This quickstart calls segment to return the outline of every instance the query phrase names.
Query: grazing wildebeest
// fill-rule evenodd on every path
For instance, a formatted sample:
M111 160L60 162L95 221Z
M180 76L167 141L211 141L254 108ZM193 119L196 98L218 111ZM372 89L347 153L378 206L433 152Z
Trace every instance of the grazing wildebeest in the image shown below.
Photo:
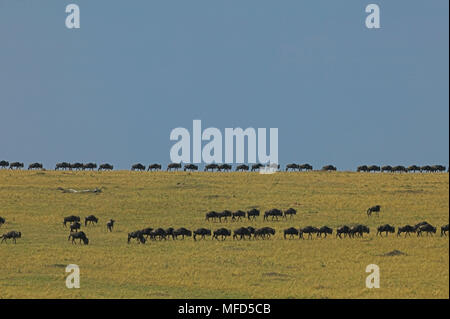
M416 165L412 165L408 167L407 170L409 172L415 172L420 171L420 167Z
M442 165L435 165L431 166L431 171L434 172L444 172L446 169L446 167Z
M107 222L106 227L107 225L107 231L113 232L112 231L114 226L115 220L111 219Z
M235 230L233 236L233 240L237 238L240 239L245 239L245 235L246 237L247 235L248 239L251 239L251 234L250 230L246 227L242 227Z
M238 165L236 168L236 171L247 171L249 170L249 166L244 164L240 164L242 165Z
M139 231L133 231L135 232L128 233L128 239L127 241L129 245L131 239L137 239L135 240L139 243L145 244L146 240L144 236L144 235L141 230L137 230Z
M273 222L274 218L278 221L278 217L283 217L283 212L280 210L275 208L265 212L264 215L263 220L268 220L268 217L270 216L273 218L271 219Z
M204 170L204 171L208 171L210 170L212 171L217 170L218 172L219 168L219 165L214 163L210 164L205 165Z
M143 171L145 170L145 166L143 164L139 163L132 165L131 170L134 171Z
M83 231L78 232L70 233L68 237L68 240L72 239L72 244L76 244L75 240L78 239L80 240L80 245L83 240L84 245L88 245L89 241L89 240L86 235Z
M254 234L254 238L257 239L257 238L266 239L271 239L269 238L273 235L275 235L275 229L274 229L270 227L265 227L255 230Z
M289 164L287 164L285 170L286 171L291 170L293 171L298 170L299 172L300 168L300 165L293 163Z
M331 165L326 165L322 167L322 171L335 171L338 169L335 166Z
M24 167L24 164L20 162L13 162L12 164L11 162L9 168L12 169L20 169Z
M331 235L332 235L333 230L331 230L333 229L327 226L322 226L324 227L319 228L317 234L318 237L322 237L322 234L325 234L325 239L329 233L330 236Z
M441 236L446 236L449 234L447 234L449 231L449 224L448 224L444 226L441 226Z
M0 216L0 227L6 222L5 218L4 218Z
M209 229L203 228L199 228L193 232L193 238L195 242L196 240L196 236L201 236L200 240L201 239L205 239L205 236L211 236L211 230Z
M220 165L219 164L218 171L229 171L233 168L232 167L230 164L225 164L227 163Z
M291 238L295 238L293 237L298 235L298 230L296 228L292 227L289 228L284 230L284 239L286 239L286 236L289 235L290 237Z
M7 233L0 236L2 239L1 243L5 242L6 244L8 239L12 239L16 245L16 240L17 238L21 238L21 232L15 231L11 231Z
M97 224L98 223L98 219L97 217L93 215L88 215L90 216L85 217L85 226L86 226L89 224L87 223L91 224L95 224L93 223Z
M259 163L258 164L254 164L251 166L251 170L252 172L258 170L264 166L263 164Z
M167 240L167 234L165 230L161 228L157 228L157 229L151 232L150 237L153 240L157 239L162 240L162 239Z
M60 162L62 163L57 163L55 167L55 170L58 170L63 169L61 170L71 169L71 164L67 162Z
M420 169L421 172L430 172L432 171L432 167L429 165L424 165L426 166L421 166Z
M283 217L287 219L288 214L289 215L291 219L292 218L294 214L295 216L297 212L294 208L291 208L287 209L285 212L284 210L284 214Z
M76 171L84 170L84 164L79 162L75 162L77 163L71 163L73 164L67 163L69 165L68 169L71 170L78 170Z
M142 235L146 237L147 240L150 236L151 238L151 236L153 229L154 228L152 228L148 227L150 228L146 228L142 230L141 231Z
M312 235L315 234L317 234L319 230L318 228L312 226L309 226L299 229L299 238L300 238L304 239L303 234L308 234L308 239L312 239Z
M222 218L226 219L224 220L227 221L228 221L228 217L232 217L232 212L228 210L224 210L223 212L218 213L219 222L222 222Z
M0 162L0 168L7 168L9 166L9 162L7 161L3 160L1 161Z
M400 165L396 166L395 165L392 169L392 172L407 172L407 170L404 166Z
M367 212L368 217L370 217L373 212L376 212L378 217L379 215L379 213L381 209L381 206L380 205L377 205L373 206L367 209L366 214Z
M81 223L77 221L75 222L73 222L70 226L70 232L78 231L81 227Z
M356 237L360 237L362 238L364 233L370 234L370 228L364 225L358 225L354 227L350 230L349 236L352 238Z
M306 171L311 171L313 168L313 166L307 163L299 165L299 171L305 170Z
M231 236L231 231L229 229L223 228L219 228L213 232L213 235L212 239L214 239L218 240L219 235L223 241L224 240L227 239L225 238Z
M159 164L155 163L156 164L152 164L148 166L148 171L159 170L163 169L161 168L163 167Z
M388 165L384 166L381 168L382 173L383 172L392 172L392 166Z
M368 167L368 171L371 172L380 172L381 170L380 166L374 165L372 165Z
M219 213L214 211L213 211L206 213L206 215L205 220L209 221L211 219L215 220L219 218Z
M192 236L192 231L189 230L183 227L175 230L174 230L172 235L174 239L178 239L178 236L182 236L182 238L183 240L185 236L190 237Z
M398 228L397 236L399 236L404 232L405 234L405 238L408 234L408 236L411 236L410 233L414 233L416 232L416 228L415 227L410 225L405 225L407 226L399 227Z
M344 237L344 238L348 235L350 235L351 228L349 226L345 225L337 229L336 233L336 237L342 238L341 236L343 233Z
M43 164L39 163L31 163L33 164L29 164L28 169L29 170L39 169L43 169Z
M66 226L67 223L80 222L80 220L81 220L79 216L76 216L72 215L70 216L64 217L63 224L65 228Z
M186 164L184 167L184 171L196 171L198 170L198 166L194 164Z
M90 170L92 171L97 168L97 164L93 163L86 163L88 164L83 164L83 170Z
M98 171L107 170L113 170L113 165L106 163L102 164L101 164L98 169Z
M174 234L175 230L173 227L168 227L170 228L165 229L166 236L169 238L172 237L172 239L176 239L175 238Z
M240 210L237 211L232 213L232 221L237 220L242 220L242 218L245 218L246 213L244 211Z
M417 236L422 236L422 234L423 232L427 233L427 236L431 235L436 233L436 227L433 226L429 224L425 224L427 225L418 226L420 227L417 230Z
M368 166L366 165L361 165L363 166L358 166L357 168L357 172L368 172L369 170Z
M170 163L169 165L168 163L167 171L175 170L177 171L182 168L180 167L182 166L181 163Z
M382 238L382 233L384 232L387 237L388 235L388 233L395 233L395 227L392 226L388 224L384 224L386 225L379 226L377 229L377 237L379 234Z
M247 212L247 216L248 220L255 220L257 216L261 215L260 214L260 211L257 209L254 208L248 211Z

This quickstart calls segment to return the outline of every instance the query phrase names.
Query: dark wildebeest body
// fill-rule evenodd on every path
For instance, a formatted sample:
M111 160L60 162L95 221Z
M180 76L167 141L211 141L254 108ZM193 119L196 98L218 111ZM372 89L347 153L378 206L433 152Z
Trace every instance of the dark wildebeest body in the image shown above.
M70 163L66 162L60 162L62 163L57 163L55 167L55 170L58 170L63 169L61 170L71 169L71 167Z
M201 239L205 239L205 236L211 236L211 230L204 228L199 228L193 232L193 238L195 242L196 240L196 236L201 236Z
M259 164L254 164L251 166L251 170L252 172L258 170L264 166L263 164L257 163Z
M357 168L357 172L368 172L369 170L368 166L366 165L361 165L363 166L358 166Z
M145 244L146 240L142 231L140 230L136 231L133 232L129 233L128 234L128 241L126 242L130 243L130 240L133 239L137 239L135 240L139 243Z
M243 211L242 210L238 210L238 211L232 213L232 218L233 222L235 220L242 220L242 218L245 218L246 213Z
M178 171L182 167L181 163L170 163L169 165L168 163L167 171L175 170Z
M68 163L67 163L69 166L69 170L75 170L79 171L80 170L84 170L84 164L82 163L77 162L72 164Z
M244 164L240 164L242 165L238 165L236 168L236 171L247 171L249 170L249 166Z
M247 216L248 220L256 220L256 217L260 215L260 211L257 209L254 208L252 209L247 212Z
M293 237L298 235L298 230L296 228L292 227L289 228L284 230L284 239L286 239L286 236L289 235L290 237L291 238L295 238Z
M332 235L333 230L329 227L328 226L324 226L320 228L319 227L317 234L318 237L322 237L322 234L325 234L325 239L327 236L328 235Z
M115 220L111 219L107 222L106 227L107 225L107 230L111 232L112 232L114 226Z
M376 165L372 165L368 167L368 172L379 172L381 171L381 167Z
M198 170L198 166L194 164L186 164L184 167L184 171L196 171Z
M191 231L187 229L182 227L183 228L181 228L174 230L172 235L174 239L178 239L179 235L180 237L181 235L183 240L185 236L190 237L192 236L192 231Z
M275 235L275 229L274 229L270 227L265 227L255 230L254 234L254 238L257 239L257 238L266 239L271 239L269 238L273 235Z
M0 162L0 168L7 168L9 166L9 162L4 160L3 160L1 161Z
M227 221L228 221L228 217L232 217L232 212L228 210L224 210L223 212L218 213L219 222L222 222L222 218L226 219L224 220Z
M98 169L99 171L106 170L113 170L113 165L106 163L102 164L101 164Z
M348 226L345 225L337 229L336 233L336 237L342 238L341 236L343 233L344 237L344 238L348 235L350 235L351 228Z
M39 169L43 169L43 164L39 163L31 163L33 164L29 164L28 169L29 170Z
M398 166L394 166L392 169L392 172L401 172L399 173L405 172L406 174L407 170L406 167L399 165Z
M251 232L248 228L244 227L242 227L235 230L233 236L233 240L237 238L240 240L243 239L245 239L245 235L246 237L247 235L248 239L251 239Z
M83 165L83 170L90 170L92 171L97 168L97 164L93 163L88 163Z
M447 236L449 231L449 224L448 224L444 226L441 226L441 236Z
M213 236L212 239L214 239L218 240L219 235L223 241L224 240L227 239L225 238L231 236L231 231L227 229L223 228L219 228L221 229L218 229L213 232Z
M143 164L139 163L132 165L131 170L134 171L143 171L145 170L145 166Z
M263 220L268 220L268 217L270 216L273 218L271 219L273 222L274 218L278 221L278 217L283 217L283 212L280 210L275 208L265 212Z
M422 221L424 222L421 222L415 225L414 227L416 231L422 226L429 225L431 225L426 221Z
M148 171L159 170L161 170L162 166L159 164L155 164L157 163L153 164L152 164L148 166Z
M298 171L300 170L300 166L297 164L293 163L291 164L287 164L285 170L286 171L291 170L293 171L298 170Z
M13 162L12 164L11 162L9 168L12 169L19 169L24 168L24 164L19 162Z
M381 171L384 172L392 172L392 166L388 165L381 167Z
M167 240L167 234L165 230L161 228L159 228L151 232L150 237L153 240L157 239L162 240Z
M397 236L400 236L404 231L406 237L407 235L410 236L410 233L415 233L416 231L416 227L409 225L405 225L407 226L399 227L398 226Z
M81 220L79 216L76 216L72 215L70 216L64 217L63 226L64 224L65 228L67 223L80 222L80 220Z
M395 233L395 227L392 226L388 224L384 224L386 225L379 226L377 229L377 237L378 235L382 236L383 231L387 237L388 235L388 233Z
M154 229L149 227L147 228L146 228L142 230L141 231L142 235L148 239L150 237L153 230Z
M97 224L98 223L98 219L97 217L93 215L88 215L90 216L85 217L85 226L87 226L89 224L95 224L93 223Z
M206 213L206 215L205 220L209 221L211 219L215 220L214 221L218 219L219 217L219 213L214 211L213 211Z
M363 225L357 225L351 229L349 234L351 238L357 237L361 237L362 238L364 233L370 234L370 230L367 226Z
M381 206L380 205L377 205L373 206L367 209L367 212L366 212L368 216L372 216L370 215L374 212L378 213L377 214L378 217L379 215L379 213L381 209Z
M290 208L285 211L284 212L284 218L287 218L287 216L291 216L289 217L292 218L294 214L295 216L297 212L294 208Z
M312 226L309 226L299 229L299 238L300 238L304 239L303 234L308 234L308 239L312 239L312 235L315 234L317 234L319 230L318 228Z
M168 227L170 228L165 229L166 237L168 238L172 237L172 239L175 239L174 233L175 229L172 227Z
M299 171L302 171L304 169L306 171L311 171L313 168L313 166L307 163L299 165Z
M5 218L4 218L0 216L0 227L6 222Z
M414 172L414 173L418 171L420 171L420 167L416 165L412 165L407 168L408 172Z
M212 171L217 170L218 172L219 168L219 165L214 163L210 164L208 164L204 167L204 171L207 171L211 170Z
M81 232L77 232L71 233L69 235L68 240L72 239L72 244L76 244L75 240L78 239L79 239L80 243L83 241L84 244L87 245L88 245L89 241L86 235L83 231L79 231Z
M70 232L78 231L81 227L81 223L77 221L73 222L70 226Z
M219 165L218 170L221 171L230 171L232 168L232 166L228 164L221 164L223 165Z
M327 165L322 167L322 171L335 171L337 170L335 166L331 165Z
M7 233L0 236L2 239L1 243L5 242L6 244L8 239L12 239L15 244L16 244L16 240L17 238L21 238L21 232L15 231L11 231Z
M433 226L429 224L425 224L427 225L418 226L420 227L417 230L417 236L422 236L422 234L423 232L427 233L427 236L431 235L436 233L436 227Z

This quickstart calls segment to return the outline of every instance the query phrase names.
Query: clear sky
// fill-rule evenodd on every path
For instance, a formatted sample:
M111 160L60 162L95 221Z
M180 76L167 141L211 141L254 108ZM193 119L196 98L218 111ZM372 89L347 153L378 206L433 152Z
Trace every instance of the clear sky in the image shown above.
M334 163L339 170L353 170L360 164L397 165L448 164L449 148L449 4L448 0L395 1L319 0L220 0L62 1L0 0L0 160L44 163L45 167L52 168L57 161L110 162L117 168L128 169L132 163L170 163L169 152L174 142L169 140L170 131L178 126L192 130L192 120L200 119L204 128L212 126L223 130L227 127L279 128L279 163L309 163L316 167ZM81 12L81 29L70 30L65 27L65 6L70 3L79 4ZM365 6L376 2L381 8L381 30L365 28Z

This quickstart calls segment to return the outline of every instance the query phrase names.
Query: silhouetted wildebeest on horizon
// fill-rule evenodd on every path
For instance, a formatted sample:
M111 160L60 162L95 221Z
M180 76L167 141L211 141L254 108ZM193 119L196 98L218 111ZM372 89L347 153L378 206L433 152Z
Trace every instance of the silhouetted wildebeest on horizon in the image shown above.
M398 227L397 236L397 237L401 235L401 233L405 233L405 238L408 234L408 236L411 236L410 233L414 233L416 232L416 228L414 226L408 225L406 225L402 227Z
M384 172L392 172L392 168L393 170L392 166L388 165L384 166L382 166L381 171Z
M70 226L70 232L74 232L79 230L81 227L81 223L77 221L75 222L73 222Z
M256 163L258 164L253 164L251 167L251 171L254 172L252 171L256 171L262 168L263 166L264 168L264 165L260 163Z
M212 171L217 170L218 172L219 168L219 165L214 163L210 164L205 165L204 170L204 171L208 171L210 170Z
M299 238L300 238L304 239L303 234L308 234L308 239L312 239L312 235L315 234L317 234L319 231L319 229L315 227L311 226L309 226L299 229Z
M4 218L0 216L0 227L6 222L5 218Z
M115 220L111 219L107 222L106 227L107 225L107 231L113 232L112 231L114 226Z
M97 224L98 223L98 219L97 217L93 215L88 215L90 216L85 217L85 226L87 226L89 224L95 224L93 223Z
M145 170L145 166L143 164L139 163L132 165L131 170L134 171L143 171Z
M39 169L43 169L43 164L41 163L31 163L33 164L29 164L28 169L29 170Z
M256 229L254 233L254 238L257 239L259 238L264 239L269 239L276 233L275 229L274 229L270 227L262 227L264 228Z
M248 211L247 212L247 216L248 220L256 220L256 217L260 216L260 211L258 209L254 208Z
M296 228L292 227L289 228L284 230L284 239L286 239L286 236L289 235L291 239L298 235L298 230Z
M60 162L62 163L57 163L55 167L55 170L60 170L60 169L64 170L71 169L71 164L67 162Z
M178 239L179 235L180 237L181 235L183 240L185 238L185 236L190 237L192 236L192 231L189 230L183 227L180 228L175 230L174 230L172 234L173 238L174 239Z
M436 233L436 227L433 226L429 224L425 224L427 225L422 225L418 227L416 233L417 231L417 236L422 236L422 234L424 231L427 235L428 236Z
M197 236L201 236L200 240L201 239L205 239L205 236L211 236L211 230L209 229L203 228L199 228L193 232L193 237L194 241L198 240L196 238Z
M324 171L335 171L338 169L335 166L331 165L327 165L323 166L321 170Z
M368 166L366 165L361 165L363 166L358 166L357 168L357 172L368 172L369 170Z
M80 245L83 240L84 245L88 245L89 244L89 240L86 235L83 231L78 232L70 233L68 237L68 242L71 238L72 240L72 244L76 244L75 240L78 239L79 239Z
M307 163L299 165L299 171L303 171L303 170L307 171L311 171L313 170L313 166Z
M408 167L407 166L407 171L410 172L414 172L414 173L418 171L420 171L420 167L416 165L412 165Z
M9 162L7 161L3 160L1 161L0 162L0 168L7 168L9 166Z
M283 217L287 219L287 216L290 216L291 219L295 214L296 216L297 211L293 208L290 208L288 209L285 211L284 210L284 214Z
M242 165L238 165L236 168L236 171L247 171L249 170L249 166L244 164L240 164Z
M407 170L404 166L400 165L398 165L393 167L392 168L392 172L397 173L395 172L399 172L402 173L402 172L406 173L407 171Z
M0 236L2 239L1 243L5 242L6 244L8 239L12 239L15 245L16 243L16 239L21 238L22 236L21 232L15 231L11 231L7 233Z
M13 162L12 164L11 162L9 168L12 169L20 169L24 168L24 164L20 162Z
M66 226L67 223L80 222L80 220L81 220L79 216L76 216L72 215L70 216L64 217L63 224L65 228Z
M382 233L384 232L387 237L388 235L388 233L395 233L395 227L392 226L388 224L384 224L386 225L379 226L377 229L377 237L379 234L382 238Z
M237 211L232 213L232 221L238 220L242 220L242 218L245 218L246 214L244 211L240 210Z
M232 167L231 165L224 163L226 164L219 165L218 170L219 171L231 171Z
M92 171L97 168L97 164L93 163L86 163L88 164L83 164L83 170L90 170Z
M213 236L212 239L214 239L218 240L219 236L221 237L221 240L225 240L227 236L228 237L231 236L231 231L229 229L223 228L219 228L213 232Z
M322 234L325 234L324 238L328 237L326 236L328 235L332 235L333 231L332 228L331 228L327 226L322 226L324 227L319 228L317 234L317 236L322 238Z
M103 163L105 164L101 164L98 169L98 171L109 170L113 170L113 165L112 165L108 163Z
M271 217L273 222L274 218L278 221L278 217L283 217L283 212L280 210L275 208L270 210L269 210L264 213L263 221L264 220L268 220L269 215Z
M233 236L233 240L238 239L240 240L245 239L246 235L248 238L249 239L251 239L251 235L252 235L251 231L246 227L242 227L235 230Z
M336 237L342 238L342 235L344 235L344 239L347 235L350 235L351 228L349 226L345 225L337 229L336 233Z
M159 164L155 163L156 164L152 164L148 166L148 171L159 170L163 169L161 168L163 167Z
M432 167L429 165L425 165L420 167L420 172L430 172L432 171Z
M198 170L198 166L194 164L186 164L184 167L184 171L196 171Z
M215 220L214 221L219 218L219 213L215 211L213 211L206 213L206 215L205 220L209 221L211 219Z
M136 239L136 241L140 244L145 244L146 240L142 231L140 230L136 231L134 231L130 233L128 233L128 238L127 243L129 244L131 240L132 239Z
M178 171L182 167L181 163L170 163L169 165L168 163L167 171L171 171L174 170Z
M371 216L373 212L377 213L377 216L379 216L379 213L381 209L381 206L380 205L377 205L373 206L367 209L366 214L367 212L368 217L370 217Z
M444 226L441 226L441 237L443 236L447 236L449 231L449 224L448 224Z
M77 162L75 163L69 164L69 167L67 167L71 170L75 170L79 171L80 170L84 170L84 164L79 162Z
M295 171L295 170L299 171L300 169L300 165L293 163L289 164L287 164L285 169L286 173L288 170Z
M358 237L362 238L364 233L370 234L370 228L364 225L358 225L354 227L350 230L349 236L352 238L357 237Z
M381 170L380 166L374 165L372 165L368 167L368 172L380 172Z

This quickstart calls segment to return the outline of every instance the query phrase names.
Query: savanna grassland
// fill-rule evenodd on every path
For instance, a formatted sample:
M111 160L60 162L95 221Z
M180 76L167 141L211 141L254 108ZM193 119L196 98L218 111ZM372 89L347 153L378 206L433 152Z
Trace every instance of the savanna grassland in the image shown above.
M449 298L449 239L440 237L440 226L449 223L449 177L448 173L420 174L399 174L338 172L280 173L265 175L254 173L144 173L124 171L93 172L16 171L0 170L0 215L8 220L0 229L0 233L15 230L21 231L23 237L15 244L0 244L0 298ZM127 232L148 227L219 228L222 224L204 221L205 213L211 210L248 210L254 207L264 210L272 208L286 209L292 207L299 211L292 220L275 222L262 220L221 223L227 228L272 226L278 232L272 240L218 241L209 240L195 242L190 238L183 241L150 241L143 245L133 242L127 245ZM301 240L284 240L281 233L284 228L327 225L333 228L345 224L357 224L367 224L371 229L369 236L361 239L336 239L335 234L325 239ZM424 220L439 227L434 237L377 237L375 227L387 223L396 226L415 224ZM63 217L74 214L83 217L93 214L100 218L98 226L82 227L91 241L88 246L74 245L67 241L69 230L62 225ZM67 289L65 285L67 264L78 264L81 272L81 289ZM365 289L366 269L367 264L376 264L380 267L381 289ZM57 187L80 189L102 187L101 194L82 194L62 193ZM382 206L381 216L368 218L365 212L368 207L377 204ZM113 233L107 233L105 224L111 217L117 221ZM394 256L384 255L395 250L401 251L405 255Z

